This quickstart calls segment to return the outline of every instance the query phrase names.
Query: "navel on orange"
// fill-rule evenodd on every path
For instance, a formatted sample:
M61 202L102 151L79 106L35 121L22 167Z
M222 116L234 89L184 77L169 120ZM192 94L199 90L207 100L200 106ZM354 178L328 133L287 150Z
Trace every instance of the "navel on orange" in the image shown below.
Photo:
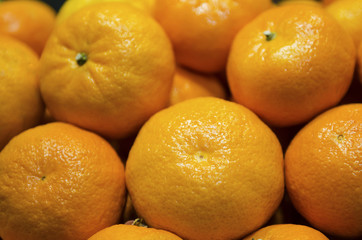
M57 120L71 123L86 129L93 131L110 138L119 138L124 137L134 132L154 113L167 106L171 88L175 65L171 43L159 24L149 16L126 4L115 2L108 2L89 5L74 13L55 29L49 40L41 58L40 85L42 96L51 115Z
M142 127L131 149L126 165L126 183L136 212L152 227L168 230L175 233L184 239L200 240L225 239L237 239L261 227L271 216L278 206L282 198L284 189L283 158L281 147L275 135L254 113L241 105L214 97L207 97L187 100L160 111L151 117Z
M297 6L289 5L272 8L260 14L240 31L234 40L229 57L227 69L228 81L232 95L236 102L244 105L256 113L270 125L279 126L290 126L306 122L319 113L337 104L347 91L351 83L355 66L356 50L352 38L324 9L303 4Z
M362 129L362 103L343 105L333 108L321 114L305 126L295 137L286 151L285 162L286 186L290 197L297 210L316 228L328 234L346 237L362 237L362 153L361 149Z

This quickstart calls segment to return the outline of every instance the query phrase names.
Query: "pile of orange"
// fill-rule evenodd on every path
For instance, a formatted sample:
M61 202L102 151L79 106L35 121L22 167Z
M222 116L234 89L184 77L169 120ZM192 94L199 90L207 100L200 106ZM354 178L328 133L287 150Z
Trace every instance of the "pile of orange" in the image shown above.
M0 190L0 240L99 240L133 239L154 240L215 240L300 239L327 240L362 239L362 0L315 1L311 0L236 0L67 0L57 11L43 1L33 0L0 0Z

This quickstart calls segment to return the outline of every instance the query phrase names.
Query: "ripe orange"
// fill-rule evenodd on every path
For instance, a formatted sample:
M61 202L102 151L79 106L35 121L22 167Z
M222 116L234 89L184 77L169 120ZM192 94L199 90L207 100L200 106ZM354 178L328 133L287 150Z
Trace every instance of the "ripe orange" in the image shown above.
M214 97L207 97L188 100L172 106L153 115L142 127L131 149L126 166L126 182L133 205L137 213L152 227L164 229L175 233L183 239L211 240L216 239L237 239L257 229L269 219L278 206L282 198L284 189L283 170L283 156L280 144L272 131L252 112L241 105Z
M362 42L362 0L346 0L342 1L336 1L326 7L327 12L329 12L346 30L352 37L357 47L358 47L360 42Z
M39 55L40 55L49 36L54 27L55 19L55 11L48 5L40 1L19 0L15 1L8 1L0 2L0 33L12 36L27 44Z
M270 125L279 126L289 126L304 123L320 112L337 104L347 91L353 77L356 55L356 50L352 39L338 23L321 8L299 3L298 7L291 5L281 6L265 11L252 21L239 32L234 41L229 57L227 69L228 83L234 99L239 103L244 105L255 112Z
M324 234L317 230L308 226L292 224L277 224L273 225L267 226L259 230L245 238L242 240L254 240L258 239L269 240L292 240L290 239L297 240L329 240Z
M32 49L23 43L11 37L0 35L0 63L1 67L0 74L0 144L0 150L7 144L10 139L24 130L39 124L41 120L44 110L44 106L40 94L37 72L38 71L39 61L38 57Z
M133 226L135 225L130 225L118 224L120 225L115 225L102 230L91 237L89 240L120 240L118 239L127 240L182 240L179 237L167 231L152 228Z
M209 75L197 73L181 67L177 67L175 73L171 93L170 100L169 104L171 105L193 98L200 97L204 97L211 96L226 99L226 91L220 79L219 79L214 75Z
M261 12L272 6L271 0L239 0L235 1L227 0L216 0L212 1L204 0L200 1L186 0L156 0L154 8L155 13L155 17L163 27L169 36L173 44L177 62L194 70L205 72L216 72L224 70L232 40L239 29Z
M285 169L287 190L296 209L316 228L327 233L344 237L362 237L362 150L362 104L348 104L336 107L323 113L307 124L295 137L286 151L285 162Z
M92 4L83 8L67 19L55 29L48 42L41 58L40 86L42 95L50 114L57 120L71 123L86 129L91 130L110 138L120 138L136 131L152 114L167 106L171 89L175 65L171 43L158 23L149 16L126 4L115 2Z
M5 240L17 239L36 240L42 239L63 240L84 240L104 228L117 223L121 215L125 196L125 184L123 164L113 149L105 140L93 133L78 128L69 124L57 122L39 126L26 131L13 138L0 154L0 236Z
M59 10L59 11L56 17L56 24L58 25L75 12L86 6L90 4L108 2L121 2L129 4L135 7L144 12L152 15L153 13L154 2L155 0L105 0L68 0L64 2L64 3Z

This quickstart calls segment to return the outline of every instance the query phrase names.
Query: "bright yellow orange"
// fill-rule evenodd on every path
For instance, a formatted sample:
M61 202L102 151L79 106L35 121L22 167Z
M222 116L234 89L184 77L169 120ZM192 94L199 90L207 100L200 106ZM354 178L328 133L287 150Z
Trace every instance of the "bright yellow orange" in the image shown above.
M232 94L235 101L246 106L257 114L270 125L279 126L289 126L304 123L322 111L336 105L342 98L347 91L351 83L355 66L356 50L353 41L349 35L324 9L300 3L297 7L291 5L281 6L265 11L243 28L235 38L229 57L227 69L228 82Z
M211 1L205 0L198 1L188 0L155 0L155 17L163 27L169 36L173 44L177 62L194 70L205 72L216 72L224 70L232 40L239 29L261 12L272 6L271 0L239 0L235 1L229 0L215 0Z
M47 4L41 1L18 0L16 1L0 1L0 33L14 37L27 44L39 55L40 55L48 38L54 27L55 21L55 11Z
M225 239L237 239L261 227L271 216L278 206L282 198L284 186L283 173L283 156L280 144L274 134L253 112L238 104L214 97L204 97L191 99L172 106L153 115L142 127L131 149L126 166L126 182L133 205L137 213L152 227L168 230L175 233L184 239L196 240Z
M19 239L36 240L42 239L47 240L84 240L102 229L117 223L121 214L125 199L125 184L123 164L111 146L103 139L95 134L65 123L51 123L27 130L12 139L8 145L0 153L0 236L5 240Z
M41 92L50 114L57 120L71 123L96 132L107 137L114 138L124 137L134 132L154 113L167 106L170 94L175 65L171 43L158 23L149 16L125 4L117 2L90 4L74 14L57 27L51 36L41 57L40 78Z
M211 96L225 99L227 95L226 90L223 85L220 79L219 79L214 75L208 75L194 72L181 67L177 67L175 73L171 92L170 101L170 105L173 105L182 101L198 97L204 97Z
M347 237L362 237L362 153L361 149L362 129L362 104L348 104L333 108L321 114L309 123L295 136L287 150L285 160L286 186L291 199L297 210L316 228L326 233Z
M179 237L167 231L152 228L133 226L135 225L130 225L118 224L120 225L115 225L102 230L91 237L89 240L120 240L118 239L127 240L182 240Z
M24 43L8 36L0 35L0 64L1 66L0 75L0 151L7 144L10 139L24 130L39 124L43 115L44 107L40 94L38 79L38 72L39 61L38 57L34 51Z
M90 4L108 2L121 2L129 4L133 6L146 13L153 15L153 11L154 5L155 0L68 0L64 2L64 3L59 10L59 11L56 17L56 24L58 25L75 12L86 6Z
M290 239L297 240L329 240L324 234L317 230L313 228L307 226L294 224L278 224L267 226L258 230L242 240L254 240L258 239L269 240L292 240Z
M352 37L357 47L362 41L362 0L345 0L343 1L337 1L333 3L326 7L327 12L329 12L346 30Z

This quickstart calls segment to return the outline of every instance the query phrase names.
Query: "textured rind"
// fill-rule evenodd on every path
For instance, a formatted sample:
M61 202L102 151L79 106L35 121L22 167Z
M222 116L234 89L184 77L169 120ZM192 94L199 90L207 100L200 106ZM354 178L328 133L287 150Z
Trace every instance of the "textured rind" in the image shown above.
M163 230L136 226L119 224L121 225L115 225L108 228L102 230L96 234L92 236L89 240L114 240L118 239L127 240L182 240L179 237L169 232Z
M362 104L349 104L334 108L318 116L303 128L292 141L286 153L285 161L286 181L287 190L295 207L313 226L328 233L348 237L359 237L362 233L362 190L361 186L362 178L362 141Z
M228 81L232 95L236 102L244 105L253 111L270 125L281 126L290 126L306 122L321 112L337 104L345 94L352 81L356 57L356 50L351 37L338 23L321 8L305 5L297 6L287 5L266 10L244 27L236 36L230 51L227 68ZM276 34L273 40L267 41L265 31Z
M84 240L100 230L116 223L121 215L125 199L125 184L123 164L113 149L106 141L95 134L64 123L52 123L30 129L13 138L0 154L0 236L5 240L25 239L29 240L48 239L61 239Z
M60 121L68 122L110 138L121 138L133 133L153 114L167 105L171 88L175 65L171 43L161 27L153 18L125 4L114 2L93 4L83 8L59 25L50 37L41 58L40 81L41 92L48 109L53 117ZM84 65L78 66L75 58L78 53L85 53L89 59Z
M126 167L126 183L136 210L151 226L171 231L186 239L234 239L251 232L265 223L279 204L283 194L283 158L280 145L276 137L268 127L252 112L238 104L215 98L197 98L180 103L159 112L152 117L141 129L130 152Z

